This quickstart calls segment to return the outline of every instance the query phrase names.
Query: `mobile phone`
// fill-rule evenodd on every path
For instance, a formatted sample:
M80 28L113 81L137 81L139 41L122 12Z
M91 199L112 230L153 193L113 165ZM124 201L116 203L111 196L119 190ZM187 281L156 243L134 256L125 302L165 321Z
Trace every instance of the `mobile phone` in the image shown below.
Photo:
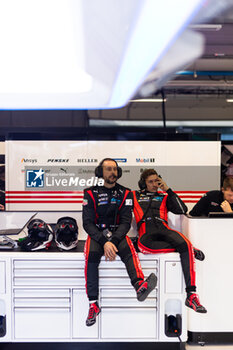
M162 176L160 175L158 175L159 179L160 179L158 183L159 188L161 184L160 180L162 180Z

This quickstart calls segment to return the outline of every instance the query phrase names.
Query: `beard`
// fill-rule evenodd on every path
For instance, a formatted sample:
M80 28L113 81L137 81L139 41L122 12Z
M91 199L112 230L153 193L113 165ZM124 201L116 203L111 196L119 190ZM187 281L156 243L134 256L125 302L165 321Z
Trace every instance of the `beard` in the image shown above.
M109 177L104 179L107 184L113 184L117 182L117 176L113 175L109 176Z

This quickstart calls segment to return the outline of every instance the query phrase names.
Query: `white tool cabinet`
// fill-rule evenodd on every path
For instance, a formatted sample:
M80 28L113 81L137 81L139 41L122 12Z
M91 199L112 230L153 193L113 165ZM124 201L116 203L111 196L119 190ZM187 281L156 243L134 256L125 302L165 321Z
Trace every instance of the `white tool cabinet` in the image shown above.
M117 261L111 262L101 261L99 272L100 276L100 303L102 310L95 325L91 327L86 327L85 322L88 311L88 302L85 289L84 268L85 261L83 252L32 252L28 253L11 251L13 252L2 252L0 260L0 315L6 315L6 335L0 338L0 342L73 342L97 341L104 342L124 341L173 342L178 338L167 337L164 332L165 314L170 315L182 314L182 331L181 338L183 342L187 339L185 298L184 289L184 282L178 253L174 253L154 255L145 255L138 253L145 276L154 271L158 277L158 284L156 288L144 302L137 302L136 294L131 284L124 265L117 256Z

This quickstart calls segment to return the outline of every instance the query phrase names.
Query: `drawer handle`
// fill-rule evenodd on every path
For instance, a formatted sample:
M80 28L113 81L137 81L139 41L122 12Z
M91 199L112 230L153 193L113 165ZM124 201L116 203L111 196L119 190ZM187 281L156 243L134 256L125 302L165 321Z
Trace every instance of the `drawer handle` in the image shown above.
M55 310L60 309L70 311L71 311L71 308L69 307L62 307L56 306L42 307L32 306L34 307L30 306L26 306L22 307L14 307L15 312L16 311L18 310L31 309L31 310L38 309L44 310L57 309Z
M109 306L101 306L101 309L151 309L153 310L158 308L155 306L111 306L107 305Z

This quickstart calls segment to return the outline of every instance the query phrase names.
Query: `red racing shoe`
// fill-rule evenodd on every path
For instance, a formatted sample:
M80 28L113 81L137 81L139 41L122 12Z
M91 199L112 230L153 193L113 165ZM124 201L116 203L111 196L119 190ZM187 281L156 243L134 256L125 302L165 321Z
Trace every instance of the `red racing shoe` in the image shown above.
M204 306L201 305L199 299L198 295L195 293L189 293L187 296L185 303L186 306L190 308L199 313L207 313L207 311Z
M155 274L153 273L151 273L147 279L136 284L136 288L137 297L138 301L144 301L150 293L156 286L157 282L157 278Z
M99 314L101 311L101 309L99 307L98 302L97 302L90 304L88 316L86 322L86 326L91 326L95 324L96 322L96 318Z

